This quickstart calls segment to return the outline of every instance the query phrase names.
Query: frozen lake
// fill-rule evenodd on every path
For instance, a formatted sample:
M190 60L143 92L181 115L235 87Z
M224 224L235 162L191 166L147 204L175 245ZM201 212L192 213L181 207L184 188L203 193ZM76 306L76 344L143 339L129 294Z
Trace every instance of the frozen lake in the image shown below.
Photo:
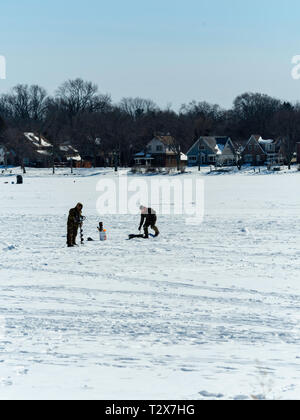
M97 224L101 219L95 208L98 195L96 185L100 178L111 176L109 170L82 171L72 176L62 172L52 177L49 170L29 170L22 185L11 184L14 176L0 176L0 398L135 399L283 399L300 397L300 216L300 172L274 174L254 173L250 170L238 174L210 175L194 172L180 177L199 177L205 182L204 222L198 226L186 226L184 216L164 215L157 218L161 236L155 239L126 241L127 235L136 232L140 217L131 215L109 215L102 218L108 233L108 242L88 242L82 247L68 249L65 244L67 213L79 201L83 202L87 220L84 227L85 237L97 238Z

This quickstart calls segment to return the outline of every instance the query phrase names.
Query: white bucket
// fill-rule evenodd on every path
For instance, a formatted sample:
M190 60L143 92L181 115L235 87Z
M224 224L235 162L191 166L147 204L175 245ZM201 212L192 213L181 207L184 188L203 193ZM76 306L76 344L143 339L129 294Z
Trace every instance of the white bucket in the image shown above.
M100 234L100 241L106 241L107 239L107 232L105 231L101 231Z

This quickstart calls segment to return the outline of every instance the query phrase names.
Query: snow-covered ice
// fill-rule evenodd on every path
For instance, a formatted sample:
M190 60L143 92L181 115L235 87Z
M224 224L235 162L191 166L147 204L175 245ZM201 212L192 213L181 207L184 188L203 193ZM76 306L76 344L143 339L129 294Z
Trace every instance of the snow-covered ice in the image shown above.
M79 201L83 202L86 217L85 237L98 238L97 225L101 219L96 212L97 182L101 177L110 176L110 170L76 170L73 176L63 169L53 176L50 170L28 170L23 185L12 184L15 172L0 177L0 399L199 399L288 399L300 397L300 240L300 171L269 174L248 169L239 173L216 175L193 171L192 176L205 180L205 218L201 226L185 226L185 216L159 216L158 225L162 233L159 238L147 241L140 240L126 241L127 234L135 232L139 222L138 216L112 215L103 217L109 240L105 242L89 242L78 248L65 248L67 211Z

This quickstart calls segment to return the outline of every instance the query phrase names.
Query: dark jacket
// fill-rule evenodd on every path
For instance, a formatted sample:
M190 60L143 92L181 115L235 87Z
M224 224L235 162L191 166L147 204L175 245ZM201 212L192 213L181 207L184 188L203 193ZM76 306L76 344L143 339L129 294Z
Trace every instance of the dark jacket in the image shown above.
M151 225L155 225L155 224L157 220L156 212L152 209L148 207L146 212L141 214L141 218L140 225L139 229L141 229L144 224L151 226Z
M77 211L79 210L75 207L69 211L68 224L69 226L74 225L72 226L76 225L78 226L81 222L80 217L81 219L81 211Z

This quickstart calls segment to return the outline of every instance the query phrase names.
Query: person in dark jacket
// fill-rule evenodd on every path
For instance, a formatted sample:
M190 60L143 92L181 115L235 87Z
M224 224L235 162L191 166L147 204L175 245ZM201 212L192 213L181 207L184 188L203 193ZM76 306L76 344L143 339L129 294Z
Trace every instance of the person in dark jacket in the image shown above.
M79 227L82 223L81 219L83 206L81 203L78 203L75 208L71 209L69 212L69 214L67 226L67 243L68 247L72 247L76 245L76 238L78 233L78 229Z
M153 209L145 207L146 206L142 206L140 207L141 213L141 219L139 229L140 232L143 226L145 235L144 237L147 238L145 239L149 238L149 226L155 233L155 237L157 237L160 233L156 225L157 220L157 216L155 211Z

